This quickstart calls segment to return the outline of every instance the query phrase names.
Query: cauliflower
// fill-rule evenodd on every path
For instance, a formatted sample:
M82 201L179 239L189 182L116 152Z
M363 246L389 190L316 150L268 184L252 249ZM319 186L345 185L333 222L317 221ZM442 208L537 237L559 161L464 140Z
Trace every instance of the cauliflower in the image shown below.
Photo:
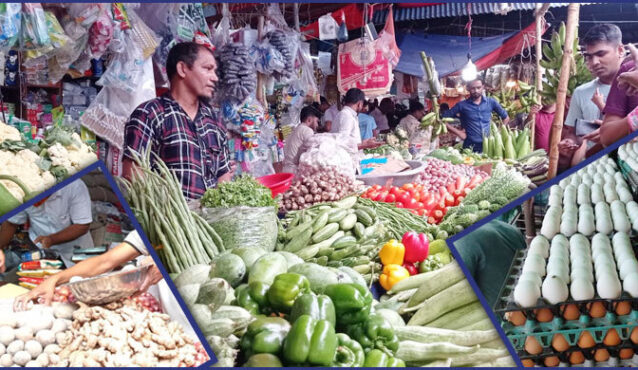
M20 132L14 127L6 124L0 121L0 143L1 143L6 140L18 141L22 140L22 138Z
M91 148L82 143L79 148L73 146L63 147L60 143L56 143L48 148L48 154L52 162L52 166L62 166L67 170L69 175L72 175L91 164L97 161L97 157Z
M7 151L0 151L0 174L12 176L17 178L22 181L31 192L38 193L43 191L55 184L55 179L50 172L41 170L36 163L39 158L36 154L28 150L23 150L17 153ZM16 198L22 201L25 194L15 183L6 180L1 182Z

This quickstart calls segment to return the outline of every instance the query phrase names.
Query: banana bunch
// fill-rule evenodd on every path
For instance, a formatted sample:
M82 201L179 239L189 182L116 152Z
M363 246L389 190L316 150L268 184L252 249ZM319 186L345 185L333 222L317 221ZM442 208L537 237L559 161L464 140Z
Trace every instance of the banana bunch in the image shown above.
M496 100L507 112L509 117L513 120L519 113L529 113L530 109L533 104L539 104L538 94L535 87L519 80L517 83L516 87L509 88L507 87L491 94L490 96Z
M555 103L560 76L560 69L562 64L563 50L565 39L566 28L564 22L561 22L558 32L553 31L551 42L543 44L543 58L540 62L541 66L546 69L545 73L546 79L543 83L543 91L539 92L542 97L544 104ZM575 88L593 79L587 67L584 58L579 52L578 37L576 37L573 46L573 53L572 66L570 69L570 77L568 83L568 87L567 96L571 96Z
M433 126L432 134L434 138L439 135L444 134L448 132L446 125L446 123L454 122L454 118L443 118L439 117L435 110L426 114L421 120L420 128L426 129L429 126Z
M527 127L521 131L509 128L507 125L503 125L499 128L492 122L489 137L483 136L483 153L490 158L499 159L503 159L512 163L516 160L527 156L531 149L529 131Z

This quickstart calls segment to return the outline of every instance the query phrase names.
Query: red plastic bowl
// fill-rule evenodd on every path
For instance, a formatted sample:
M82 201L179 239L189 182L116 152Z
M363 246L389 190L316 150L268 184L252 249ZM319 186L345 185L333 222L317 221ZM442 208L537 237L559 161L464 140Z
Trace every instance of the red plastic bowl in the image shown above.
M295 175L291 173L276 173L278 174L268 175L263 177L257 178L257 181L270 189L272 193L272 197L275 198L279 194L284 192L290 188L292 181Z

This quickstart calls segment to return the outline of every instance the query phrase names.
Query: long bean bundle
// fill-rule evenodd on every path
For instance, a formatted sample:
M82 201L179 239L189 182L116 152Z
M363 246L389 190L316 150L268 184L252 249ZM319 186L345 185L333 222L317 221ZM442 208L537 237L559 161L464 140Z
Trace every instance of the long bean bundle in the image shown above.
M181 187L175 175L171 172L163 161L156 157L152 159L155 170L152 169L150 150L143 155L134 154L133 159L137 167L137 171L133 171L130 182L120 177L119 181L125 191L125 196L137 219L150 241L156 249L164 264L171 273L179 273L192 265L210 262L212 258L224 250L222 240L212 227L197 214L190 209L182 193Z
M425 218L413 214L409 210L397 207L390 203L378 202L359 197L356 201L360 204L371 208L375 210L379 218L383 222L390 237L400 240L405 232L412 231L434 234L436 233L436 226L428 224Z

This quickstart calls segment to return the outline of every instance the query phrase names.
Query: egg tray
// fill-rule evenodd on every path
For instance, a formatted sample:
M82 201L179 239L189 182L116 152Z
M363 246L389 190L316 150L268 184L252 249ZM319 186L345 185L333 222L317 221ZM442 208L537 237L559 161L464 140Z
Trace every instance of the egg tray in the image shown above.
M619 367L638 367L638 356L636 353L632 358L626 359L620 359L618 355L619 349L608 349L610 357L607 361L601 362L596 362L594 359L594 351L585 350L583 352L585 359L584 363L580 364L570 364L568 357L569 357L569 353L581 349L572 349L574 350L569 350L563 353L538 355L535 356L531 355L521 355L519 351L520 360L532 360L536 366L545 367L544 362L545 358L552 356L557 356L560 362L559 367L610 367L614 368Z
M492 310L505 321L504 313L514 311L521 311L527 318L534 318L533 310L544 308L550 309L556 316L559 307L568 304L575 304L579 306L579 310L583 312L583 306L590 303L602 301L607 303L607 307L618 302L630 301L634 302L637 300L623 290L620 297L615 299L606 299L596 296L593 299L576 301L570 297L565 301L557 305L549 304L540 297L535 306L523 308L517 305L514 301L513 293L518 279L521 273L528 249L516 251L508 273L503 283L497 300ZM638 245L632 238L632 245L634 245L634 252L636 252L636 245Z
M616 303L604 301L606 313L605 316L598 318L593 318L587 314L587 303L582 303L577 305L580 312L580 317L576 320L565 320L563 317L565 306L557 306L550 309L554 317L550 322L541 322L537 320L534 312L529 312L530 316L526 316L526 322L522 325L516 326L503 318L501 325L505 333L508 335L528 334L540 332L549 332L559 330L580 329L594 327L601 327L626 324L638 324L638 301L628 301L631 305L631 310L629 314L623 315L618 315L614 313L616 308Z
M576 346L571 346L566 350L561 352L555 351L552 347L546 348L540 354L532 355L523 350L517 350L517 354L521 360L526 360L530 359L539 365L544 366L543 360L548 357L554 356L558 357L561 363L569 364L569 357L572 352L581 351L586 362L583 364L570 365L570 366L583 367L588 363L593 363L604 364L609 362L614 357L616 361L627 364L624 366L638 366L638 346L627 339L616 346L607 346L603 344L597 344L593 347L584 349ZM600 349L606 349L610 355L610 360L603 362L595 362L594 358L595 352ZM620 350L629 348L634 350L634 356L629 359L625 359L621 360L619 357Z
M570 346L576 346L579 338L584 331L588 331L592 336L596 344L603 344L603 340L605 336L610 329L616 329L621 341L630 341L630 336L632 331L636 326L635 322L634 324L627 324L574 329L559 330L548 332L544 332L513 334L507 335L516 351L524 349L525 341L528 336L532 336L536 338L539 344L546 350L548 349L553 352L554 350L551 346L551 342L553 337L558 334L562 334Z

